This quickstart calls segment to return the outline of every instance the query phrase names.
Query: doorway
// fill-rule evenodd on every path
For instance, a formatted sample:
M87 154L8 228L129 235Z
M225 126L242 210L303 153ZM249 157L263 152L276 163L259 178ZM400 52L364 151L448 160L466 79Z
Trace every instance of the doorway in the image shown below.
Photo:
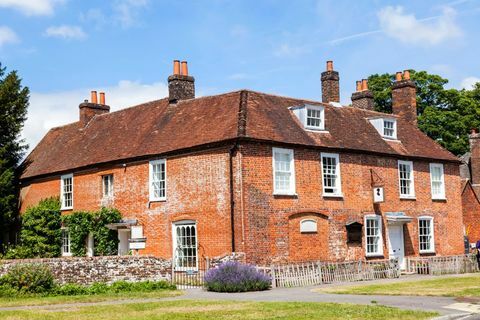
M400 269L405 269L405 262L404 239L403 224L388 224L389 254L390 258L397 258L399 263Z
M173 253L175 264L175 270L197 270L198 262L197 237L197 232L196 223L192 221L184 221L173 224Z

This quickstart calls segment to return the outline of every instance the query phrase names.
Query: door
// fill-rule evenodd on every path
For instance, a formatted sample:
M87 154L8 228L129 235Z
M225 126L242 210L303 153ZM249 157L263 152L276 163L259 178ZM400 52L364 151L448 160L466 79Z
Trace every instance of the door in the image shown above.
M397 258L399 262L400 269L405 269L405 263L404 259L405 255L404 250L404 243L403 224L397 225L389 225L388 228L389 250L389 254L390 258Z
M173 225L173 247L174 251L173 254L175 261L175 270L197 270L198 261L197 248L197 237L196 222L183 222L181 223L177 223Z
M118 246L118 255L120 256L129 254L129 243L130 229L119 229L118 232L118 237L119 241Z

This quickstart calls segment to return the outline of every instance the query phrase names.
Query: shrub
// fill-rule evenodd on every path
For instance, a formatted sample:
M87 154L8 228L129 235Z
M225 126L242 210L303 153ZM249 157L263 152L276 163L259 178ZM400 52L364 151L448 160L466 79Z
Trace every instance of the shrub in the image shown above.
M4 286L8 286L20 293L44 293L52 291L55 285L53 276L49 268L43 265L37 264L19 264L11 267L5 275L0 278L0 285Z
M118 252L118 235L116 231L107 228L107 224L113 223L117 222L121 220L121 216L120 212L116 209L108 208L102 208L101 210L95 213L93 220L93 225L94 247L94 254L97 256L116 255Z
M98 294L100 294L108 292L109 288L109 286L105 283L101 282L98 282L94 283L88 287L88 293L93 295Z
M88 288L84 286L77 284L63 284L65 285L57 286L53 292L53 294L58 295L64 296L85 295L90 293Z
M243 264L236 262L224 262L217 268L208 270L205 276L205 286L207 290L218 292L234 292L257 291L266 290L271 287L271 278L267 275L257 270L254 266Z

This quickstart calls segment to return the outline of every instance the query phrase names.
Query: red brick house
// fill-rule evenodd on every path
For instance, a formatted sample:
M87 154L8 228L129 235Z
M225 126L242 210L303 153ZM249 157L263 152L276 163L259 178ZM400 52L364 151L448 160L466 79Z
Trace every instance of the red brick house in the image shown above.
M124 221L111 227L119 229L120 253L127 253L129 244L140 254L150 254L170 258L175 255L177 267L195 267L199 257L213 257L235 252L245 252L247 262L262 264L274 261L341 260L386 258L416 255L447 255L463 253L462 201L458 159L422 133L416 126L416 89L407 72L398 74L393 89L393 115L373 111L373 97L365 81L357 83L357 91L352 96L352 107L339 104L339 75L328 61L326 71L322 73L322 102L284 97L245 90L195 99L194 78L188 75L185 63L174 62L174 75L169 77L169 97L110 113L102 93L98 104L95 91L91 100L80 104L80 121L50 130L28 157L22 177L21 206L22 211L46 197L60 195L64 214L74 210L95 210L102 206L114 206L122 212ZM68 231L64 232L64 253L69 254Z
M469 137L470 147L470 152L468 152L461 157L462 163L460 167L460 175L463 180L462 191L462 197L463 217L465 230L465 234L472 247L480 238L480 154L480 134L475 130L472 131Z

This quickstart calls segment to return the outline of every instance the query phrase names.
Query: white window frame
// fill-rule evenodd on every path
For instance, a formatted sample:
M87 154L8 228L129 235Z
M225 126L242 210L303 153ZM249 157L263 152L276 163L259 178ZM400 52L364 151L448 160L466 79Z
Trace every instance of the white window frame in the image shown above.
M430 171L431 191L432 199L442 200L446 200L445 185L444 172L444 168L443 164L439 163L430 163ZM434 194L434 190L433 183L434 183L433 178L433 169L435 168L439 168L441 173L441 177L439 182L441 183L440 189L440 193L438 194Z
M383 247L383 234L382 217L379 215L366 215L364 218L364 222L365 254L368 257L384 256ZM378 223L378 238L379 236L378 245L378 251L376 252L368 252L368 240L369 236L367 234L367 220L376 220Z
M69 174L61 176L60 191L61 206L61 210L68 210L73 209L74 197L74 183L73 174ZM65 180L67 179L71 179L71 205L66 207L65 203L64 190Z
M290 149L279 148L273 147L272 150L272 161L273 183L273 195L296 195L295 179L294 150ZM290 158L290 179L289 184L290 188L287 190L278 190L276 184L277 179L276 172L275 161L276 163L275 153L288 154Z
M101 176L102 182L102 198L105 199L112 199L114 196L114 175L112 174L106 174ZM105 181L106 178L110 177L111 177L109 184L111 194L106 194Z
M418 218L418 232L419 248L419 252L422 253L435 253L435 245L434 226L434 218L430 216L421 216L419 217ZM423 220L430 221L430 249L427 250L423 249L422 251L420 241L421 237L420 230L420 221Z
M382 135L384 138L391 139L397 139L397 126L396 119L383 118L382 125ZM386 135L385 132L385 128L386 130L385 124L386 122L390 122L393 123L393 128L388 128L390 129L394 130L393 131L392 135Z
M167 166L166 159L159 159L155 160L149 161L149 200L152 201L165 201L167 197ZM164 181L165 189L164 196L156 197L155 194L153 186L153 165L164 164L165 177Z
M397 170L398 170L398 179L399 194L401 199L415 199L415 194L414 171L413 162L411 161L398 160ZM405 165L409 166L410 170L410 180L409 178L410 183L409 194L402 194L401 179L401 172L400 167L401 165Z
M61 235L62 242L61 249L61 255L65 257L72 256L71 247L71 239L70 232L68 228L63 227L61 230L62 234ZM64 233L68 234L67 235L67 239L68 245L67 244L68 250L68 252L64 250L65 245L64 242Z
M341 176L340 163L339 154L333 153L321 153L321 166L322 188L322 193L323 197L343 197L341 181ZM335 193L331 193L325 192L324 168L323 159L326 158L334 158L336 162L335 171L336 176L335 183L335 187L336 191Z
M303 123L306 129L315 130L325 130L325 114L324 107L320 106L308 105L306 106L305 106ZM320 111L320 126L316 126L308 125L308 110Z

